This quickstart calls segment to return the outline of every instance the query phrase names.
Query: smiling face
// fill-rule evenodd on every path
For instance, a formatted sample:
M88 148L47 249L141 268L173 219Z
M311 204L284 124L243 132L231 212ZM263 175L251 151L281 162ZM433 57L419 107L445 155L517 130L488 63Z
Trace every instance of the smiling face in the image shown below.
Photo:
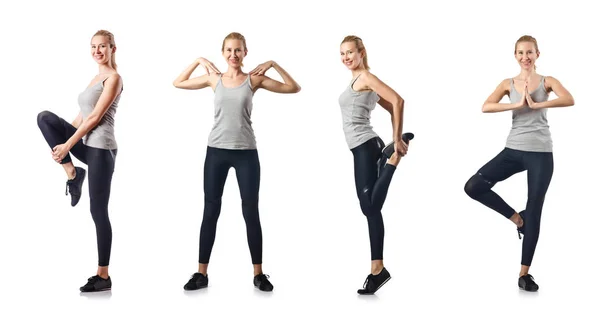
M528 70L535 69L535 62L539 56L539 52L535 43L531 41L521 41L516 44L515 49L515 58L523 70Z
M226 39L224 43L222 54L225 59L230 67L237 68L242 66L243 58L247 55L247 50L244 45L244 41L237 39Z
M97 63L102 65L106 64L110 64L113 53L117 50L115 46L111 46L109 37L97 35L93 37L91 41L91 53L93 58Z
M340 49L341 60L344 65L350 70L354 70L361 67L363 63L364 52L360 51L357 47L356 41L349 41L341 44Z

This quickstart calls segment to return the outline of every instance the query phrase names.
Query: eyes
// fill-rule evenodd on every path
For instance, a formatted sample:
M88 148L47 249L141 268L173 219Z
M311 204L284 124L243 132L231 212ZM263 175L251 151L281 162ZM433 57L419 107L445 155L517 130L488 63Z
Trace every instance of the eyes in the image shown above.
M340 52L341 57L342 56L347 55L349 55L353 53L353 51L346 51L348 52L343 53L345 52Z
M237 48L233 51L236 53L241 53L242 51L242 49L238 48ZM227 48L226 51L228 52L232 52L232 49L231 48Z
M535 52L532 50L527 50L525 54L530 55L528 54L532 54ZM517 54L522 55L525 53L522 51L518 51Z
M97 47L101 48L105 48L108 47L104 44L101 44L97 46L96 45L92 45L91 48L92 49L96 49Z

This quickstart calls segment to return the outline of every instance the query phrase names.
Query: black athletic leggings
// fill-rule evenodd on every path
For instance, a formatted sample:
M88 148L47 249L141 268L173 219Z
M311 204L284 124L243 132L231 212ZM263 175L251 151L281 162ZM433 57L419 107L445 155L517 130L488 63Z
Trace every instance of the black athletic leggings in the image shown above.
M465 191L469 196L508 218L517 213L501 197L491 190L496 183L504 180L517 173L527 170L528 192L528 198L526 208L522 213L524 224L524 238L522 246L522 256L521 265L530 266L533 258L539 235L542 209L546 193L553 175L553 154L549 152L528 152L505 148L502 152L480 169L465 185Z
M108 206L110 194L112 176L114 169L117 150L98 149L84 145L82 139L69 151L79 160L88 165L88 177L91 212L96 228L98 255L98 266L109 266L112 238L112 231L108 213ZM37 119L38 125L44 137L51 148L64 143L75 133L77 129L63 119L48 111L39 112ZM61 162L62 165L71 161L71 156L68 154Z
M351 150L354 157L354 172L357 195L359 199L362 212L366 216L368 223L372 260L383 260L384 227L382 215L381 211L396 167L387 163L380 172L378 168L378 162L380 158L385 158L381 152L384 147L384 143L379 137L375 137L356 147Z
M204 167L204 184L205 202L203 218L200 234L199 263L208 264L215 239L217 222L221 209L222 197L225 183L230 167L235 169L242 202L242 212L246 224L247 238L253 264L262 264L262 232L259 217L258 207L260 176L260 165L257 150L234 150L208 147Z

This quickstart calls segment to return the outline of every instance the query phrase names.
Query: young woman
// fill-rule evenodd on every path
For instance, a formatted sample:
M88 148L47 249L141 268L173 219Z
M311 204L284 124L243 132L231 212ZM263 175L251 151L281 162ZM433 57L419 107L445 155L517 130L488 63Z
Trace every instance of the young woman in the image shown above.
M262 235L258 209L260 174L260 166L253 129L251 123L252 100L254 92L261 88L278 93L296 93L300 91L300 87L285 70L273 61L263 63L247 74L242 71L243 61L248 51L244 36L238 33L231 33L225 37L222 46L222 54L228 65L227 71L222 75L214 64L203 58L199 58L180 74L173 83L176 88L197 90L209 87L213 89L215 96L214 126L209 136L204 169L204 181L205 203L203 219L200 232L199 263L198 270L184 286L184 290L194 290L207 287L208 283L207 269L211 252L215 238L217 221L221 210L221 199L228 172L231 167L235 169L242 200L242 212L246 223L248 240L254 271L254 286L263 291L273 291L273 286L262 270ZM284 83L276 81L263 74L271 68L275 69L283 79ZM192 72L201 64L208 74L190 79Z
M71 124L49 111L42 111L37 118L38 125L44 137L51 148L52 158L63 167L68 178L66 186L71 196L71 205L75 206L81 197L82 187L86 174L86 169L73 165L69 152L82 162L88 165L90 204L92 217L95 222L99 261L96 275L88 279L87 283L79 289L83 292L90 292L110 289L112 284L108 271L112 237L112 232L108 214L108 205L117 148L114 132L115 115L122 90L122 81L116 69L115 56L116 48L113 34L101 29L91 39L91 55L98 65L99 73L92 80L88 86L79 96L78 100L81 111Z
M353 79L338 99L342 113L343 127L347 143L354 156L354 172L356 189L361 208L368 221L371 251L371 272L368 276L362 289L357 290L359 294L373 294L392 277L383 265L384 224L381 211L395 170L401 159L408 152L408 141L413 138L412 133L402 135L404 101L398 94L369 71L366 49L361 39L356 36L346 36L341 44L340 51L342 63L352 72ZM377 103L389 112L392 118L393 134L394 141L385 148L383 142L373 130L370 124L370 115Z
M481 111L486 113L512 111L512 126L504 149L469 179L465 186L465 191L469 196L511 220L517 227L519 239L524 234L522 249L521 268L517 286L526 291L537 291L539 287L534 280L529 271L539 236L541 215L546 192L549 186L553 172L553 164L552 141L546 115L547 108L565 107L574 105L574 98L556 78L537 74L535 64L540 54L536 39L526 35L518 39L515 45L514 56L521 69L520 73L515 77L503 80L485 102ZM515 174L527 170L528 190L528 197L526 209L518 213L493 191L492 187L498 182L502 181ZM498 103L505 95L509 96L511 103ZM548 101L550 91L555 93L558 98Z

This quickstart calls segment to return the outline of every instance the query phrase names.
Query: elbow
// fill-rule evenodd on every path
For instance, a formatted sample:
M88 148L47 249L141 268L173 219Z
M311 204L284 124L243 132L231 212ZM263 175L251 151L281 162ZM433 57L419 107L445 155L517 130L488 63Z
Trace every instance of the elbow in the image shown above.
M174 82L172 83L175 88L180 88L180 82L178 80L174 80L176 81L172 81Z
M571 96L570 96L567 102L569 106L573 106L575 103L574 98Z
M398 109L402 110L404 106L405 102L405 100L403 98L399 97L392 103L394 108L394 109Z
M90 115L85 121L85 122L89 127L89 129L93 129L94 128L98 125L100 121L100 117L99 117L96 115Z
M301 91L301 86L298 84L297 83L293 89L293 93L297 93Z
M486 113L490 112L490 111L487 105L487 102L483 104L482 109L481 108L482 113Z

